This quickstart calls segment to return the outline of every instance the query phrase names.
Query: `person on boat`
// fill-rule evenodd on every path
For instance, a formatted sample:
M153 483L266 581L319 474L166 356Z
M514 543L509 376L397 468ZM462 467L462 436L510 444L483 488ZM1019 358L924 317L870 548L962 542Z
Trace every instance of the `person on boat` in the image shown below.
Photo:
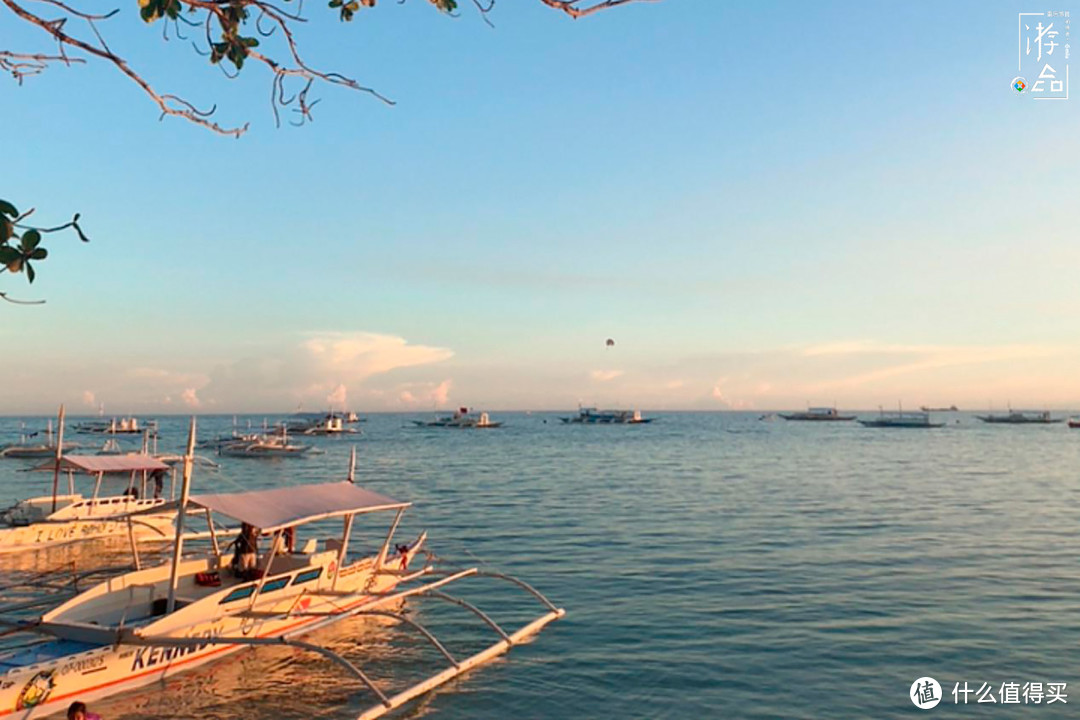
M88 711L86 704L80 701L76 701L71 704L67 711L67 720L102 720L100 715Z
M242 523L240 532L235 541L235 549L232 564L235 575L246 580L254 579L258 572L257 568L258 542L258 529L247 523Z
M154 482L154 491L153 498L158 500L162 496L164 484L164 479L166 471L164 469L154 470L151 476Z

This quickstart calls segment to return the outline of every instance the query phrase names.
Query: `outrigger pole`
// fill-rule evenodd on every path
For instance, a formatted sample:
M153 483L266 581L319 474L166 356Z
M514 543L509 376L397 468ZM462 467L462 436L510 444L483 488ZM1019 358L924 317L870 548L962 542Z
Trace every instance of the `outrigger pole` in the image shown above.
M356 447L354 444L351 449L347 480L351 483L355 483L356 454Z
M57 498L59 475L63 449L63 432L65 413L65 409L63 404L61 404L58 417L58 436L56 448L55 463L52 493L52 512L56 512L57 506Z
M170 581L167 602L167 613L172 613L175 609L176 593L178 582L179 568L183 547L184 522L186 514L186 508L190 493L190 485L193 466L194 448L196 432L196 421L194 415L191 419L187 447L184 458L180 505L176 519L176 535L172 563L170 571Z

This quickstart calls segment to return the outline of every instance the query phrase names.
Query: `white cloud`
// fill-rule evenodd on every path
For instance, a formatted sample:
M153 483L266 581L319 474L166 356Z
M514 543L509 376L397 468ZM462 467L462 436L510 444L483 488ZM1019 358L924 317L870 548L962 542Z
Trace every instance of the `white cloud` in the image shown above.
M621 370L594 370L589 374L592 380L600 382L607 382L616 379L625 373Z
M89 390L84 390L82 396L82 400L84 404L90 407L95 407L97 403L96 397L94 392Z
M190 387L183 390L180 396L181 401L188 407L193 408L201 407L201 402L197 395L197 391L196 388Z

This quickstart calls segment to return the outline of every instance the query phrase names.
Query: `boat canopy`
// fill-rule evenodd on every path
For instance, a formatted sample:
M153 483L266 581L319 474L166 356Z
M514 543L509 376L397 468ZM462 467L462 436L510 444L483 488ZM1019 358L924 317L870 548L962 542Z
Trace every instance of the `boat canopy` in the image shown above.
M171 466L149 455L139 454L126 454L128 455L96 456L66 455L59 459L59 470L66 472L84 472L90 474L169 470ZM48 462L34 468L35 471L47 471L54 472L57 468L57 460L53 459Z
M288 526L341 516L407 508L411 503L397 501L346 481L326 483L300 485L281 488L225 494L210 494L192 495L188 501L188 507L204 508L258 528L263 532L272 532Z

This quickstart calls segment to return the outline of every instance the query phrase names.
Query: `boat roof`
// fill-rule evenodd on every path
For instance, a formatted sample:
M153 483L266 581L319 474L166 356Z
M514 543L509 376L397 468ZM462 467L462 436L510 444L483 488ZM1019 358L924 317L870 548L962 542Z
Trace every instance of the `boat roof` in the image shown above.
M192 495L188 502L189 507L201 507L269 532L290 526L340 516L406 508L410 505L362 488L348 481L341 481L225 494L208 494Z
M59 462L61 471L83 472L93 474L164 470L169 470L170 466L148 454L131 454L97 456L79 455L66 455L60 458ZM57 459L52 459L47 462L34 468L35 471L56 471Z

